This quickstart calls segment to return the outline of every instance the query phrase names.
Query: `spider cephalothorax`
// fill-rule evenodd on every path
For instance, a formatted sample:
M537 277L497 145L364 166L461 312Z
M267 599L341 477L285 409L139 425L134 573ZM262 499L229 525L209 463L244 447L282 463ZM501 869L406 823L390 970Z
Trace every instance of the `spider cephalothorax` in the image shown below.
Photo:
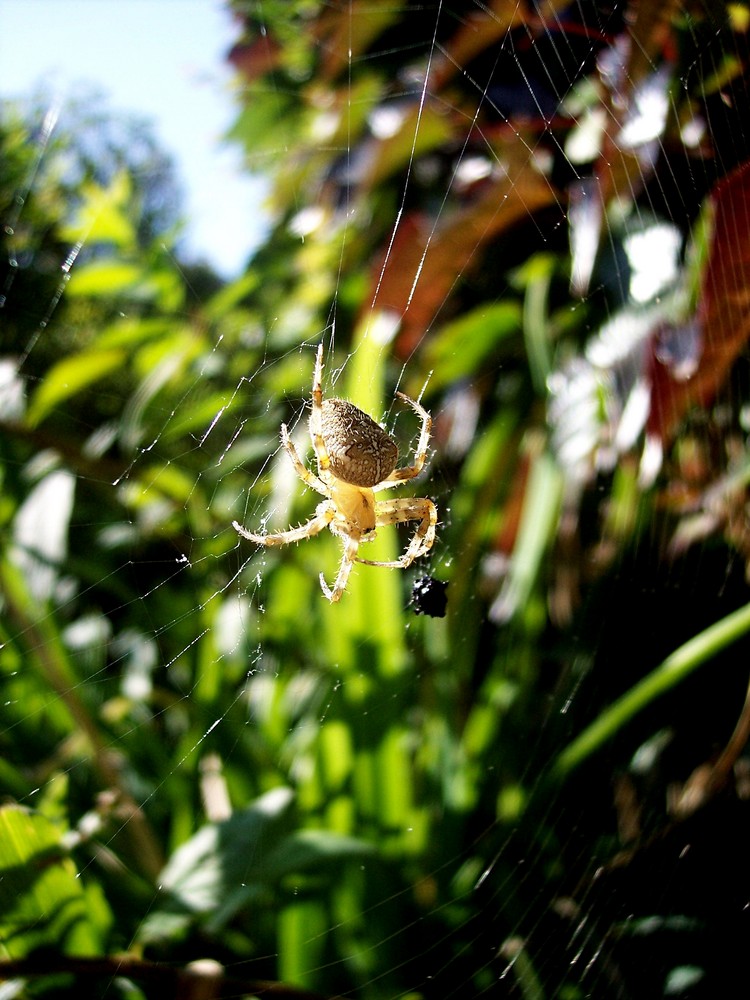
M401 393L396 394L411 405L423 422L413 465L397 469L398 449L392 437L366 413L347 401L322 397L323 344L318 347L314 369L310 433L318 469L317 476L305 466L289 436L286 425L281 425L281 440L299 477L308 485L326 498L317 506L314 517L300 527L274 534L260 535L249 532L236 521L232 525L242 537L262 545L277 546L299 541L317 534L326 527L344 540L344 553L333 588L329 588L321 573L320 580L324 595L332 602L341 600L354 562L393 568L404 568L429 551L434 542L438 510L428 498L405 498L376 501L375 492L397 486L417 476L424 466L431 429L431 416L418 402ZM359 544L374 538L377 526L419 520L408 547L398 560L376 561L363 559L358 556Z

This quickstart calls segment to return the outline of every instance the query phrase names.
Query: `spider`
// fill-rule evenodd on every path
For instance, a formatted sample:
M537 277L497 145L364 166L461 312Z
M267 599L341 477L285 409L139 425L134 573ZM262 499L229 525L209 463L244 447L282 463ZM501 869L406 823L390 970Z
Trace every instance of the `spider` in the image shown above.
M338 602L344 594L353 563L392 568L405 568L430 550L435 540L437 508L428 498L406 498L377 501L374 493L404 483L416 477L424 467L431 430L431 415L417 402L399 391L398 396L409 404L421 419L421 430L413 464L397 469L398 447L392 437L366 413L349 402L336 398L322 399L323 344L318 347L313 375L311 415L309 425L311 439L317 462L317 475L304 465L285 425L281 424L281 441L300 479L327 499L319 503L313 517L302 526L274 534L259 535L248 531L235 520L232 527L244 538L265 546L280 546L312 537L327 527L344 541L344 550L338 573L331 589L321 572L320 585L329 602ZM419 523L404 553L394 561L376 561L361 558L358 554L360 543L373 540L378 526L410 521Z

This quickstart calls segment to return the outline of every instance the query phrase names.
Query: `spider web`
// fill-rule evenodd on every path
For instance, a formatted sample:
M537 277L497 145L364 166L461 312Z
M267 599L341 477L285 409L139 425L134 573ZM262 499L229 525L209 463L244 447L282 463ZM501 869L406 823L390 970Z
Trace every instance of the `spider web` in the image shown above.
M123 954L185 966L198 979L222 972L233 995L261 995L257 980L279 980L330 996L715 997L734 983L747 919L745 669L745 481L748 189L745 74L747 9L569 4L366 5L235 4L241 22L231 59L243 82L234 134L252 169L274 175L270 239L237 282L203 293L174 255L117 235L138 227L127 191L112 174L60 215L61 242L50 248L30 223L44 187L50 130L40 121L33 167L19 181L2 303L11 323L2 368L3 472L8 483L3 564L4 794L50 824L81 877L65 905L90 915L89 938L50 909L44 912L74 973L99 996L161 995L154 970L125 959L87 968L83 958ZM327 532L288 549L261 549L235 537L233 518L253 532L284 530L308 518L319 498L302 488L277 437L282 421L310 465L308 414L315 349L325 343L324 393L350 399L395 434L404 465L419 434L413 411L393 399L397 389L421 401L435 419L429 467L399 495L431 496L441 520L430 556L405 572L356 564L341 605L329 606L317 578L334 579L341 543ZM48 969L45 933L22 918L4 943L20 974ZM447 585L447 618L417 615L409 593L423 575ZM393 560L410 536L394 526L367 545L366 558Z

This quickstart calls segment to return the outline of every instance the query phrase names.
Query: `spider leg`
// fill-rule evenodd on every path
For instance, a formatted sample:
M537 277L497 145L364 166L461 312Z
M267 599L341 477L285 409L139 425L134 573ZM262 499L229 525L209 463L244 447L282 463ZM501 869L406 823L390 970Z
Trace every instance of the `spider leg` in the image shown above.
M296 473L307 485L319 493L325 496L329 496L330 492L324 483L310 470L304 465L294 444L289 435L287 425L281 424L281 441L291 460Z
M323 501L316 509L316 513L310 520L296 528L273 534L261 535L249 532L236 521L231 524L240 536L261 545L268 546L278 546L300 541L315 535L328 526L335 516L335 510L331 501Z
M396 395L410 405L421 419L421 429L413 465L395 469L383 482L375 486L373 490L378 491L407 481L416 477L421 472L427 457L427 451L431 434L432 420L430 415L419 403L403 393L397 391Z
M417 558L425 554L431 549L435 539L437 520L437 509L434 503L426 498L404 498L383 501L378 503L376 521L377 525L393 524L419 520L419 524L406 550L398 560L380 561L362 559L355 556L355 561L369 565L391 568L406 568Z
M318 347L313 375L312 398L312 407L309 425L312 444L316 457L319 474L326 473L330 467L330 459L322 435L322 407L323 403L322 382L323 360L323 342Z
M337 576L332 589L327 584L322 573L319 578L322 590L327 599L333 603L338 602L345 591L352 566L355 561L363 561L356 558L359 545L359 538L348 535L343 536L345 540L344 551Z

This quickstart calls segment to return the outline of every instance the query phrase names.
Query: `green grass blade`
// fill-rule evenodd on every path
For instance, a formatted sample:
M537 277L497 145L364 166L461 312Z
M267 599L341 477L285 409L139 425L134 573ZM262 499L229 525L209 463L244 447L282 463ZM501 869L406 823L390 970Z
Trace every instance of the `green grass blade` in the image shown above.
M673 652L655 669L598 716L557 758L554 765L554 774L563 778L614 736L635 716L654 700L680 683L699 667L750 630L750 603L720 620L689 640Z

